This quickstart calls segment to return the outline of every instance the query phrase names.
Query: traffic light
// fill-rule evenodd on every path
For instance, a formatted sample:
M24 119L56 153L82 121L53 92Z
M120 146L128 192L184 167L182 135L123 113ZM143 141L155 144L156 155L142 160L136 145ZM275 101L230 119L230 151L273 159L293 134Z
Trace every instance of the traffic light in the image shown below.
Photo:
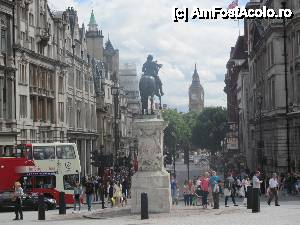
M189 152L186 148L184 151L184 164L188 164L189 162Z
M92 151L91 154L91 164L96 167L100 167L101 165L101 160L102 154L97 151Z

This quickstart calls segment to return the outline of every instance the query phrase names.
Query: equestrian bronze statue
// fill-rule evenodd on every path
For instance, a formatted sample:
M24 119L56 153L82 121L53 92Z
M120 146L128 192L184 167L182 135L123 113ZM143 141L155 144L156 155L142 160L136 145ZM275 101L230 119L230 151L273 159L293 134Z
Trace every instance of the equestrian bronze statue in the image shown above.
M147 113L145 114L149 114L148 109L148 101L150 97L151 109L151 114L155 113L154 112L153 109L154 95L156 95L159 99L159 106L161 110L161 98L164 94L162 90L162 83L158 75L159 70L162 66L162 64L158 64L157 61L153 61L153 57L152 55L148 55L147 60L143 65L142 70L143 73L141 78L139 82L139 87L142 105L142 114Z

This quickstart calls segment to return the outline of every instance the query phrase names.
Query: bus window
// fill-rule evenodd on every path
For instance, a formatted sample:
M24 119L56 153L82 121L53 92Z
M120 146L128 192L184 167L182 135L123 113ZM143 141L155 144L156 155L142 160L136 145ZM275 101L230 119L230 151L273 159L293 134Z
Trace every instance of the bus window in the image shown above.
M54 159L55 157L55 148L51 146L36 146L34 147L33 148L33 153L34 159L39 160Z
M79 175L77 174L70 174L68 175L64 175L63 178L64 190L73 190L75 186L75 182L78 181L79 181Z
M76 159L75 154L73 146L69 145L65 145L61 146L61 145L56 147L56 154L58 159Z
M29 176L24 176L20 179L24 192L26 192L32 190L33 186L33 177Z
M49 175L45 176L35 176L35 188L46 188L50 189L51 188L55 188L56 186L56 176L54 175Z

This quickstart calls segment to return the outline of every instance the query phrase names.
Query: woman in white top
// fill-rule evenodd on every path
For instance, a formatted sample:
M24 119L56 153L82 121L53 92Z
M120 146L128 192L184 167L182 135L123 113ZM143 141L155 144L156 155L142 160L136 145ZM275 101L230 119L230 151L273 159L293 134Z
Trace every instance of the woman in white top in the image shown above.
M247 199L248 195L247 188L251 185L250 182L249 177L247 176L245 176L242 181L242 184L241 191L242 189L241 193L243 190L243 194L242 196L244 197L243 202L244 205L248 204L247 203Z

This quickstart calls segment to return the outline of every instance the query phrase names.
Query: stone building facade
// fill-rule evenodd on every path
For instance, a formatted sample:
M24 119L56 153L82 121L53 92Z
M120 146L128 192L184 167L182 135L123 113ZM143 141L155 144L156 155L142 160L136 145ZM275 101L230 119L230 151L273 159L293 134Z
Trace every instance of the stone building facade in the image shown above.
M189 111L191 111L199 113L204 109L204 90L201 84L200 83L200 79L197 70L196 65L195 63L195 67L192 79L192 83L189 88Z
M15 84L15 73L16 69L15 66L13 48L14 40L13 21L14 15L13 11L14 5L14 1L5 0L1 0L0 3L0 55L0 155L6 152L3 146L10 145L15 145L17 133L16 126L15 101L15 93L16 89Z
M225 85L224 91L227 95L227 130L225 144L226 142L226 155L225 153L226 161L226 169L229 170L236 169L234 170L239 170L243 167L245 167L245 163L241 156L243 151L240 145L239 140L240 135L243 133L240 129L239 122L240 117L239 112L242 103L240 100L240 88L238 81L239 74L247 60L247 47L243 36L239 36L234 47L232 47L230 53L230 57L228 61L226 66L227 72L225 75Z
M114 103L115 98L112 92L114 88L119 90L118 80L119 68L119 51L114 48L109 38L103 47L103 39L102 30L99 29L93 11L92 11L86 34L87 46L88 51L91 58L97 61L103 65L101 77L101 84L99 87L98 93L96 93L96 97L97 105L96 103L97 115L97 129L99 136L100 134L97 144L97 150L102 151L104 155L111 154L116 155L115 148L114 144L117 138L121 139L118 134L116 138L114 114L115 109L119 110L120 106L116 107L115 108ZM119 135L119 119L118 119L116 128ZM117 140L118 145L117 149L120 149L120 140ZM121 95L119 93L118 98L119 103Z
M293 19L287 20L285 28L287 33L286 37L284 37L284 28L282 19L267 20L245 20L245 39L248 49L248 74L246 69L239 74L240 96L243 108L239 111L243 118L240 122L244 136L240 141L243 148L246 148L246 155L249 159L247 165L250 170L261 169L267 174L274 172L300 171L300 134L299 79L300 69L299 65L300 28L299 15L300 3L296 1L287 1L287 8L291 8L295 14ZM246 7L251 8L260 8L264 6L271 8L278 9L282 7L281 1L270 0L256 1L252 0L247 3ZM285 68L284 38L286 41L287 47L287 67ZM285 69L287 69L287 87L285 84Z
M63 12L58 12L52 13L49 8L46 0L35 0L31 1L17 1L15 9L15 33L16 65L17 69L16 76L16 115L18 135L17 139L17 143L39 142L76 142L80 157L82 169L82 174L88 174L92 173L90 165L90 153L96 143L97 134L96 131L96 100L94 94L94 84L90 65L87 54L87 48L84 27L79 28L77 14L75 10L70 8Z

